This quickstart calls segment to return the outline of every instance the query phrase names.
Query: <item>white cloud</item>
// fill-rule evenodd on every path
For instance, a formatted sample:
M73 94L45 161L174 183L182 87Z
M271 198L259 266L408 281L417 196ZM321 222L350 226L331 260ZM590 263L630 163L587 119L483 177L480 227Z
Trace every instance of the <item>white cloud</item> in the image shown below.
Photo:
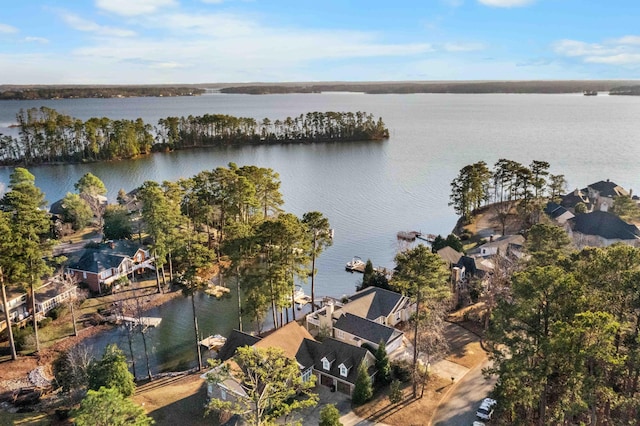
M0 34L8 34L17 33L18 31L18 29L10 25L6 24L0 23Z
M613 40L614 43L624 44L633 45L640 45L640 36L629 35Z
M161 8L178 5L175 0L95 0L96 7L109 12L124 16L134 16L148 14L156 12Z
M225 1L223 0L201 0L202 3L209 4L221 4Z
M464 52L484 50L486 47L481 43L446 43L442 45L442 49L448 52Z
M63 20L71 27L79 31L95 33L102 36L123 37L131 37L137 34L134 31L125 29L100 25L92 21L87 20L73 14L65 13L62 16Z
M590 63L595 63L617 65L640 65L640 53L624 53L622 54L611 55L605 56L591 56L585 58L585 62Z
M537 0L477 0L482 4L487 6L496 7L507 7L505 8L527 6L534 3Z
M559 55L571 58L579 59L586 63L591 63L615 65L640 65L640 37L636 36L625 36L617 39L610 39L600 43L591 43L575 40L559 40L552 45L553 50Z
M24 41L27 42L32 42L45 44L49 43L49 40L47 38L32 36L27 36L29 37L25 37Z

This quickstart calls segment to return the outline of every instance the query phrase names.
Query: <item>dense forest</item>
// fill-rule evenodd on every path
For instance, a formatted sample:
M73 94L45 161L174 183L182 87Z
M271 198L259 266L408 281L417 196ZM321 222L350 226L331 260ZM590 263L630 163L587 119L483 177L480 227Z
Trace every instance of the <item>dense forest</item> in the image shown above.
M571 93L581 93L585 90L600 91L608 91L623 84L638 84L631 81L627 82L603 80L599 81L490 81L480 82L476 81L426 82L375 82L359 83L355 82L345 83L306 83L237 85L233 87L225 87L220 90L224 93L263 94L301 93L339 92L362 92L370 94L378 94L437 93L469 94L496 93L535 93L548 94Z
M162 97L185 96L192 96L199 95L205 92L204 89L192 87L174 87L152 86L139 87L131 86L120 86L116 87L36 87L30 88L4 87L0 92L0 100L29 100L52 99L75 98L103 98L126 97Z
M295 117L272 121L266 118L259 122L254 119L218 114L206 114L202 116L172 117L160 119L156 127L144 122L141 118L134 120L114 120L107 118L91 118L85 121L62 114L51 108L43 107L21 110L17 115L19 138L0 134L0 165L22 164L26 165L62 162L86 162L130 158L156 151L164 151L217 145L251 143L252 144L379 140L389 138L389 132L380 118L376 121L372 115L362 112L312 112Z

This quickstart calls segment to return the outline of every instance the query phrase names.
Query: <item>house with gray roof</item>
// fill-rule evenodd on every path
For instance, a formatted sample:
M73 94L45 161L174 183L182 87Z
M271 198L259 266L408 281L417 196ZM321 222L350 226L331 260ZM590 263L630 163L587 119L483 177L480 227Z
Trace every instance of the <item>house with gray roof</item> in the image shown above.
M350 313L379 323L385 325L394 326L401 322L408 320L416 307L408 297L404 296L399 293L377 287L369 287L355 293L347 298L347 302L339 308L335 310L334 315L336 319L344 313Z
M525 238L521 235L518 234L514 235L510 235L500 236L496 238L492 237L490 241L480 246L468 251L468 255L476 257L487 257L497 255L503 256L508 256L512 255L517 257L521 257L525 241Z
M566 208L556 203L552 202L548 202L544 210L547 215L556 222L561 225L565 225L566 221L576 216Z
M102 293L118 279L143 272L147 269L154 269L153 260L146 249L139 245L129 241L116 241L97 245L96 247L86 248L78 252L70 254L67 264L67 271L76 281L86 283L93 292Z
M235 331L231 333L223 347L219 353L220 359L226 362L233 362L233 357L238 347L249 346L266 348L271 347L277 347L282 349L287 357L295 359L299 365L301 377L305 381L311 380L311 375L316 375L316 384L330 387L351 397L357 377L357 370L360 364L364 362L372 382L376 374L375 363L375 356L365 348L354 346L329 337L320 342L315 340L304 327L295 322L291 322L262 338ZM231 377L218 383L208 383L208 396L226 400L231 400L243 394L243 390L239 383ZM207 373L201 377L206 380Z
M390 353L399 348L402 344L403 333L395 328L364 318L346 312L339 316L333 326L333 337L338 340L354 345L359 346L366 344L374 349L378 348L380 342L385 342L386 350Z
M312 335L324 334L352 345L359 346L366 344L376 349L381 340L385 342L387 352L390 353L401 346L404 334L395 328L399 323L407 321L415 310L415 304L407 297L395 292L377 287L368 287L348 297L345 302L328 299L323 307L307 315L305 323L307 328Z
M605 247L615 243L620 242L634 246L640 246L640 229L634 225L626 222L621 219L616 215L605 211L596 211L579 215L569 221L570 226L569 233L578 248L582 248L586 246L599 247Z
M300 365L302 371L311 370L316 376L318 384L330 387L351 397L355 386L358 368L361 363L365 364L372 383L376 374L375 363L375 356L367 349L351 345L332 338L326 338L321 342L305 338L296 355L296 359Z
M576 205L580 203L584 204L588 213L593 210L594 206L591 199L589 197L587 189L583 190L575 189L575 190L563 196L560 205L565 208L569 209L573 211Z
M625 189L608 179L605 181L599 181L592 184L582 191L587 193L590 199L594 201L595 210L603 211L606 212L610 210L613 206L614 199L620 196L627 196L630 194Z

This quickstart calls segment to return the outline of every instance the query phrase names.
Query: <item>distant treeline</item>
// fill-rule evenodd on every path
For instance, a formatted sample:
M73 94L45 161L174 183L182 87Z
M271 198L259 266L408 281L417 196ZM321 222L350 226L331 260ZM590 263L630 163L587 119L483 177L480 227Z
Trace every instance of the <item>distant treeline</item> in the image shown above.
M163 87L157 86L143 87L124 86L120 87L46 87L6 89L0 92L0 100L30 100L51 99L74 98L103 98L126 97L162 97L185 96L192 96L199 95L205 92L204 89L189 87Z
M372 94L442 93L463 94L506 93L537 93L544 94L581 93L586 90L601 91L608 91L621 84L621 81L492 81L490 82L385 82L361 83L287 84L241 85L220 89L224 93L253 94L315 93L324 92L362 92Z
M621 95L640 96L640 85L635 85L633 86L623 86L614 88L610 90L609 94L612 95Z
M272 121L266 118L259 122L254 119L218 114L206 114L202 116L172 117L160 119L156 128L140 119L132 120L114 120L107 118L91 118L85 121L62 114L51 108L43 107L21 110L17 115L19 138L0 134L0 165L87 162L130 158L156 151L166 151L196 147L235 144L257 144L280 143L381 140L389 137L389 132L381 118L376 121L372 115L362 112L312 112L295 117Z

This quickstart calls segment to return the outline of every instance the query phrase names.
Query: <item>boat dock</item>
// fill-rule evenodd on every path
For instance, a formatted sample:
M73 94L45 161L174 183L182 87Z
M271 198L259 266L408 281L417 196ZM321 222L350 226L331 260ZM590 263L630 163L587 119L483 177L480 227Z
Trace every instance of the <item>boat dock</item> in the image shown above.
M397 238L402 240L409 241L414 241L418 239L431 243L435 241L436 235L432 234L424 234L419 231L401 231L397 233Z
M219 350L226 342L226 338L221 335L217 334L205 338L197 343L203 346L209 350Z
M348 261L345 267L346 271L351 272L355 272L364 273L365 271L366 263L362 261L359 257L354 257L349 263ZM380 267L374 267L374 271L389 277L392 275L393 271L388 269L384 267L378 266Z
M162 318L156 317L140 317L138 318L121 315L115 315L115 321L120 322L128 322L134 325L142 325L146 327L157 327L161 322Z

